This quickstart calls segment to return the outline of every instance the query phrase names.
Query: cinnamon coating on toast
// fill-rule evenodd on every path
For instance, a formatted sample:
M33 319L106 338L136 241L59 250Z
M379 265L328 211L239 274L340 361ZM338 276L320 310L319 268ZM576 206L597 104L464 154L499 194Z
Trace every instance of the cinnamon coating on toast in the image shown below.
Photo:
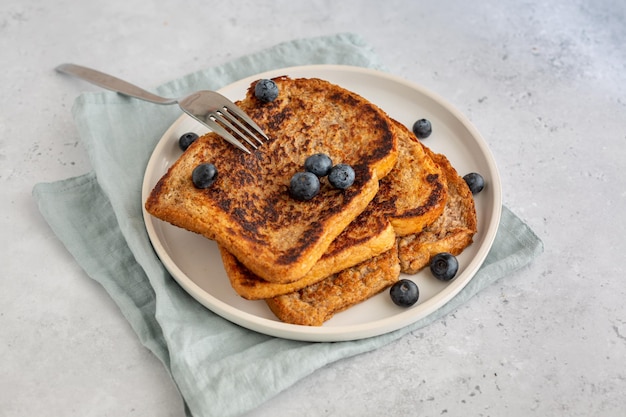
M345 230L334 240L321 258L303 278L289 283L279 283L267 281L253 273L224 248L220 246L220 251L226 272L235 291L245 299L265 299L295 291L318 282L327 277L389 250L395 243L396 237L420 231L427 225L433 222L443 211L447 193L447 186L441 169L430 157L412 133L404 125L392 120L393 126L398 138L398 157L395 166L387 176L381 180L378 192L362 214L347 226Z
M269 136L270 140L247 156L212 133L203 136L191 145L158 182L146 202L147 211L158 218L216 241L231 285L241 297L254 300L263 299L280 320L293 324L319 326L336 314L379 293L397 281L400 273L413 274L424 268L435 254L445 251L457 255L470 244L477 229L474 201L468 187L444 155L434 153L420 142L409 129L360 96L323 80L276 77L280 95L273 102L263 102L254 96L255 82L250 87L245 98L237 103ZM299 201L289 196L288 185L293 174L303 170L304 160L315 153L328 154L334 162L350 164L357 174L354 184L346 190L335 189L323 178L320 193L310 201ZM191 173L196 166L207 161L218 168L218 178L210 188L199 190L192 185Z
M433 153L430 149L425 148L431 158L441 166L444 172L448 186L448 195L442 215L420 233L398 238L398 250L402 272L408 274L414 274L429 264L432 257L441 252L448 252L454 255L458 255L468 246L472 243L474 235L477 231L477 221L474 198L466 183L444 155Z
M313 326L320 326L336 314L383 291L397 281L400 274L400 268L395 245L392 249L366 261L331 276L322 281L295 292L266 300L270 309L281 321L293 324Z
M211 133L203 136L191 145L156 184L145 205L148 212L158 218L216 241L255 274L270 282L286 283L296 281L308 273L336 238L367 206L378 191L379 181L391 171L397 160L397 137L390 120L384 112L360 96L335 85L319 79L295 79L280 77L274 79L280 91L278 98L270 103L261 102L254 95L254 82L250 87L245 98L237 103L269 136L270 140L248 155ZM288 185L293 174L302 170L306 157L316 153L326 153L337 163L351 164L357 174L354 184L345 190L335 189L324 181L319 194L310 201L298 201L289 196ZM190 174L196 166L206 162L214 163L219 174L212 186L206 189L194 188Z

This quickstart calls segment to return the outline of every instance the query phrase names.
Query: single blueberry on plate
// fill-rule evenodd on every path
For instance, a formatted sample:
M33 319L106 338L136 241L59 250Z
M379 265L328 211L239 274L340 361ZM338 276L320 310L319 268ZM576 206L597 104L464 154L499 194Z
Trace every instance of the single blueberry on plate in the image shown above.
M483 190L485 184L484 179L480 174L476 173L469 173L463 177L473 195L476 194Z
M217 178L218 172L216 168L213 164L209 163L204 163L197 166L192 172L192 181L195 187L201 189L207 188L211 186Z
M256 83L255 88L255 96L260 100L266 102L270 102L275 100L278 96L279 91L278 87L274 81L269 79L261 79Z
M304 166L306 171L314 173L316 176L321 177L328 175L333 165L331 158L327 155L322 153L318 153L308 157L305 161Z
M420 139L424 139L430 136L432 132L432 126L430 121L426 119L418 119L413 125L412 130L416 137Z
M188 132L180 136L179 141L179 146L181 150L185 151L194 141L198 139L198 135L196 133L192 132Z
M430 269L434 277L442 281L448 281L452 280L455 276L458 270L458 262L455 256L450 253L446 252L442 252L434 256L431 260L430 265Z
M338 164L333 166L328 176L329 183L334 187L340 189L345 189L351 186L355 179L355 171L350 165L346 164Z
M413 281L406 279L401 279L392 286L390 290L390 296L393 302L397 305L403 307L409 307L413 305L418 301L419 297L419 290L417 285Z
M318 177L314 174L310 172L299 172L294 174L290 181L290 185L289 190L292 197L298 200L303 201L310 200L317 195L320 189L320 182Z

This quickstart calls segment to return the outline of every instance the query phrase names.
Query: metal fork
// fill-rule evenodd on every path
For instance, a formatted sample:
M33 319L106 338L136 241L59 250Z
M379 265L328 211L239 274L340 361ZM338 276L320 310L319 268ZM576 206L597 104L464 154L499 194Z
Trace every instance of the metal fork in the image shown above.
M255 149L268 138L259 126L231 101L217 92L203 90L179 99L161 97L110 75L82 66L67 63L55 67L56 71L74 76L101 87L135 98L162 105L178 104L183 111L241 150L250 153L248 149L242 142L242 140Z

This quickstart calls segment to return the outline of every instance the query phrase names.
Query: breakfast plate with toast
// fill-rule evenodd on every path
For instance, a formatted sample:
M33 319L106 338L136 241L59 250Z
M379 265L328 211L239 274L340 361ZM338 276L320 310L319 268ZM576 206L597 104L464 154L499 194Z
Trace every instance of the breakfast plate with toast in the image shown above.
M467 118L442 98L416 84L377 70L348 66L316 65L279 69L249 77L222 88L218 92L235 101L267 132L271 140L249 155L229 147L188 116L182 115L164 134L154 150L145 172L142 192L145 224L155 251L176 282L198 302L221 317L251 330L282 338L307 341L340 341L361 339L394 331L436 312L469 284L485 259L496 235L501 211L501 185L496 163L484 139ZM288 181L301 169L310 155L330 155L336 165L347 165L356 173L354 183L346 186L329 185L330 177L321 174L316 194L305 201L291 192ZM426 264L438 250L454 252L459 269L452 279L436 279ZM411 306L401 307L392 301L389 288L400 279L417 284L420 296ZM191 173L195 165L214 161L218 173L205 190L191 184ZM280 94L273 103L254 97L253 87L260 80L274 80ZM481 175L485 187L472 195L462 177L473 172ZM433 133L418 140L411 131L416 120L429 120ZM183 152L179 137L193 131L201 137Z

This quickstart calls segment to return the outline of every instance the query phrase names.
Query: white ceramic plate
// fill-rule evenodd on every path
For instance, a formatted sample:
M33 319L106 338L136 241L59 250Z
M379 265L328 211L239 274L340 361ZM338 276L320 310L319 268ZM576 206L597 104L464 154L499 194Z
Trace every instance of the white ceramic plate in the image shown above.
M382 72L355 67L320 65L287 68L256 75L236 82L219 91L233 100L242 99L249 84L256 79L285 75L293 77L321 78L337 84L361 95L379 106L392 117L409 127L419 118L428 118L433 124L433 134L423 142L435 152L444 153L461 175L471 172L478 172L485 178L486 188L475 196L478 219L478 230L473 243L459 257L460 268L457 277L449 283L443 283L433 278L427 269L414 276L405 276L416 282L420 290L420 301L409 309L394 306L387 290L369 300L336 315L320 327L292 325L278 321L263 301L248 301L238 296L231 287L225 272L215 243L195 234L170 225L155 218L144 212L145 223L152 243L160 259L179 285L204 306L224 318L249 329L277 337L309 341L339 341L359 339L378 335L399 329L433 313L457 294L470 281L485 259L495 237L501 213L501 184L496 164L488 147L478 132L462 114L441 98L417 85ZM143 202L158 180L179 156L178 139L183 133L190 131L201 133L207 130L184 114L167 130L156 147L146 169L142 193Z

